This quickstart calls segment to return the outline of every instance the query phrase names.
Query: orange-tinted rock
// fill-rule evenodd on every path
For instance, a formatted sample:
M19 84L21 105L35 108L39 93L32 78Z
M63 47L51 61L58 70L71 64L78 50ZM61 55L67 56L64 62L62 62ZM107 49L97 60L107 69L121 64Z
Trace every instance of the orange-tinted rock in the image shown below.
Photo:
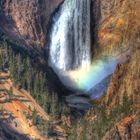
M39 47L44 47L46 35L46 27L49 21L51 15L54 11L57 6L63 1L61 0L26 0L22 1L12 0L2 0L0 4L0 28L5 32L11 37L17 40L20 40L21 45L22 43L26 45L26 46Z
M134 116L127 117L123 119L114 126L114 128L113 128L107 132L105 136L101 139L104 140L120 140L118 139L125 140L139 140L140 138L140 127L139 123L140 119L139 120L140 116L138 115L132 115Z

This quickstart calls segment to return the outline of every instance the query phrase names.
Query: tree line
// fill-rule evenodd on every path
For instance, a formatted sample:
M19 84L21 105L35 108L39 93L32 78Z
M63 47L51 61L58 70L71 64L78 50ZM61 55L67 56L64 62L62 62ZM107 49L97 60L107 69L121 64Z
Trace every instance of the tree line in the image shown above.
M12 48L7 42L8 41L2 40L0 38L0 71L10 71L11 78L14 80L14 83L17 88L22 88L28 91L32 96L48 114L52 117L52 121L56 118L61 118L61 116L66 115L71 115L71 113L69 107L68 107L58 100L58 96L55 92L50 93L48 90L46 73L39 70L33 67L31 58L27 55L23 55L13 49ZM124 96L124 98L123 105L116 105L114 109L111 111L110 115L107 114L105 109L107 105L101 106L100 104L96 104L94 101L93 108L87 112L88 116L82 117L76 121L74 123L70 128L65 126L66 125L62 126L66 131L68 135L68 139L73 140L79 140L93 139L97 140L102 138L101 137L105 134L105 132L109 129L119 120L120 120L119 114L123 113L123 116L127 116L129 113L130 107L130 103L127 96ZM33 111L33 116L32 114L33 121L35 125L39 125L38 127L43 129L47 126L46 125L39 117L36 111ZM54 134L51 132L53 131L50 122L48 122L48 125L51 130L50 134ZM92 120L91 122L92 118L96 118L93 121ZM90 118L89 120L86 118Z

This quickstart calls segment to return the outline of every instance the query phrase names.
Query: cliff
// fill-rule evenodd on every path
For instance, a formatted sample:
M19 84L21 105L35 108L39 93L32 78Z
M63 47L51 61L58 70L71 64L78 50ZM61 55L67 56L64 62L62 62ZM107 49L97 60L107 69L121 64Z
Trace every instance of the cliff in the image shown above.
M51 119L51 118L38 104L32 97L29 92L23 89L21 89L17 86L15 86L11 78L10 77L10 73L0 72L0 140L29 140L34 139L45 140L52 139L48 137L49 130L50 128L52 132L52 128L49 127L48 123ZM53 130L54 130L59 133L63 133L60 136L65 139L65 133L63 129L61 129L59 125L55 124L55 126L53 126Z
M111 81L104 97L99 100L99 103L104 110L107 117L109 116L114 109L119 106L124 106L122 115L119 111L116 117L115 114L110 120L115 117L118 121L112 121L108 127L105 123L106 130L102 137L103 140L116 140L120 139L137 140L140 138L140 128L139 122L140 114L139 110L140 106L140 63L139 64L140 56L140 15L140 9L139 11L140 1L138 0L97 0L92 0L92 4L91 9L92 17L91 23L92 31L92 35L93 55L99 52L101 53L104 52L111 53L119 50L120 52L125 50L130 49L131 53L128 57L128 61L123 64L119 64L111 79ZM41 2L37 0L28 0L24 1L8 0L2 0L0 4L0 29L2 30L11 37L16 40L28 47L44 48L46 42L47 32L47 26L49 22L51 15L62 1L63 0L42 0ZM98 116L98 121L94 121L98 113L92 110L88 112L90 113L89 120L99 126L100 119ZM92 133L93 137L91 138L100 139L95 137L97 131L93 127Z
M140 2L136 0L133 1L129 0L112 0L114 1L105 0L101 1L95 0L93 7L92 29L93 45L93 56L99 53L103 53L112 54L118 52L116 51L122 52L129 49L131 53L126 57L128 57L128 61L122 64L119 64L116 69L112 76L110 83L106 92L104 96L95 102L93 100L93 108L86 114L85 118L79 121L76 127L77 127L78 134L75 134L75 127L71 133L79 139L85 138L89 139L101 140L136 140L140 139L140 124L139 122L140 114L139 110L140 106L140 70L140 65L139 61L140 57L140 21L140 12L139 8ZM75 138L71 135L72 139ZM122 57L122 62L124 59Z
M22 1L12 0L2 0L0 3L0 29L1 29L11 37L16 40L19 40L21 45L21 43L27 46L38 47L44 47L46 37L47 29L46 29L51 15L55 9L62 1L63 0L40 0L42 1L36 0L26 0Z
M0 4L0 29L2 30L14 39L18 40L22 43L27 46L33 47L34 46L39 48L44 46L46 42L47 28L51 16L58 6L63 0L42 0L41 2L37 0L18 1L14 0L13 1L7 0L2 0ZM123 0L111 0L113 1L105 0L102 1L98 0L91 0L91 18L92 42L95 46L95 47L99 45L101 46L105 46L109 44L113 45L115 44L119 44L122 39L121 39L123 34L126 33L128 37L126 37L128 40L131 35L131 33L127 34L128 33L127 31L129 27L135 28L133 25L136 23L130 19L135 19L135 17L133 17L138 15L134 9L136 9L135 6L137 6L139 2L136 0L132 1L128 0L129 1ZM127 28L122 28L125 26ZM126 43L128 41L125 39Z
M139 139L140 130L139 125L139 113L140 101L139 103L140 98L139 94L140 90L140 65L139 61L140 57L140 46L139 48L140 40L140 22L139 24L140 16L140 12L139 8L140 2L136 0L132 1L128 0L123 0L119 1L114 1L113 5L104 14L102 13L103 20L101 20L99 27L98 38L98 42L99 48L96 50L106 51L111 54L116 49L121 51L125 50L129 48L131 50L131 54L128 58L127 62L119 65L113 75L106 94L100 101L105 105L106 114L110 114L115 107L120 105L124 106L124 112L127 112L124 117L121 112L119 116L115 117L120 119L105 135L102 139L105 140L112 140L112 139L116 140L120 139L137 140ZM102 8L104 12L104 8L109 4L105 4ZM110 3L112 2L107 2Z

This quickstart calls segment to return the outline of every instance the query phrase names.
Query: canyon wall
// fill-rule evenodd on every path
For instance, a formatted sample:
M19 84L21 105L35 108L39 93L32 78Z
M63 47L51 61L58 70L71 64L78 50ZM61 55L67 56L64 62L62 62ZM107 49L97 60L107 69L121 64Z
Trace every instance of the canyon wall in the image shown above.
M18 40L24 44L24 45L32 47L43 47L46 41L45 42L46 32L46 27L49 21L51 15L55 9L62 1L63 0L1 0L0 3L0 29L2 30L14 39Z
M5 32L11 37L17 40L20 40L24 45L28 46L32 46L43 47L46 42L46 38L47 30L46 28L50 19L51 14L53 13L58 6L63 0L27 0L21 1L23 0L1 0L0 5L0 29L1 29ZM118 26L124 24L122 23L123 13L125 16L125 12L132 10L133 9L127 9L133 5L134 5L135 1L131 2L130 0L129 1L125 0L111 0L113 1L105 0L90 0L92 1L91 10L91 17L92 37L92 41L97 47L98 41L97 41L98 36L102 41L100 42L104 42L104 38L106 40L107 37L110 38L111 32L112 32L111 27L112 24L118 23L116 28L118 29ZM118 15L120 15L120 19L119 20L116 16L116 11L118 11ZM103 35L107 35L105 34L109 35L106 37ZM106 43L103 44L109 43L106 41L105 40ZM123 9L121 10L119 11L119 9Z
M137 122L139 114L140 101L139 97L140 85L140 62L139 64L140 56L140 46L139 48L140 41L139 36L140 38L140 12L139 8L140 2L139 0L101 0L92 0L91 14L92 14L91 20L92 34L93 53L108 51L106 52L111 53L117 50L123 51L129 48L131 51L131 57L130 55L127 63L119 65L114 73L107 91L107 93L103 99L102 103L103 102L108 105L108 111L112 109L117 103L122 104L124 96L127 96L132 103L131 109L133 113L127 118L123 119L117 124L107 133L103 139L137 139L138 133L140 129ZM43 48L46 42L47 26L51 15L59 4L63 1L61 0L23 0L1 0L0 5L0 29L2 30L10 36L27 46L34 46L39 48Z
M139 8L140 2L139 0L130 1L132 0L115 0L113 1L108 1L108 3L103 3L106 1L102 1L101 8L101 19L99 23L98 29L97 40L98 47L96 50L97 52L100 51L111 53L115 51L123 51L129 49L131 52L129 57L128 55L128 61L124 64L120 64L113 75L106 94L102 100L107 106L106 112L109 113L117 106L126 104L125 109L129 108L129 114L126 118L121 118L121 113L119 117L120 121L113 126L105 135L102 140L109 140L113 139L115 140L120 139L124 140L125 139L131 140L132 139L139 139L140 129L138 121L139 121L139 115L140 99L139 93L140 91L140 65L139 61L140 57L140 19L140 12ZM109 6L109 3L112 3L112 5ZM107 9L109 10L104 10L104 8Z

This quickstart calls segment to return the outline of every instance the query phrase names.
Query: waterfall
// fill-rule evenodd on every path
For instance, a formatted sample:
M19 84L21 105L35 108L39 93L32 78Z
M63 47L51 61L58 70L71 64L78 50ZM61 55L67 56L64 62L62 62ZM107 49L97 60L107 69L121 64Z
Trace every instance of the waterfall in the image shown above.
M97 54L98 56L94 58L91 63L91 52L90 19L90 10L91 0L65 0L53 17L53 22L50 37L50 43L49 50L50 48L49 57L49 64L54 70L61 81L67 88L72 89L76 92L79 92L87 94L93 99L101 97L106 89L109 83L112 74L115 70L118 63L122 63L126 61L129 51L123 54L119 50L115 53L110 54L106 52L103 54ZM79 101L77 100L83 101L84 98L79 96L74 100ZM68 101L74 98L72 96L66 100ZM84 101L88 107L87 100L84 100ZM117 53L121 55L116 55Z
M63 4L61 6L58 13L53 17L53 21L54 23L52 26L52 28L50 36L50 47L49 45L50 50L49 63L53 68L55 67L56 69L66 71L66 70L70 70L87 66L89 66L91 62L91 54L90 50L91 45L90 34L90 0L65 0Z

